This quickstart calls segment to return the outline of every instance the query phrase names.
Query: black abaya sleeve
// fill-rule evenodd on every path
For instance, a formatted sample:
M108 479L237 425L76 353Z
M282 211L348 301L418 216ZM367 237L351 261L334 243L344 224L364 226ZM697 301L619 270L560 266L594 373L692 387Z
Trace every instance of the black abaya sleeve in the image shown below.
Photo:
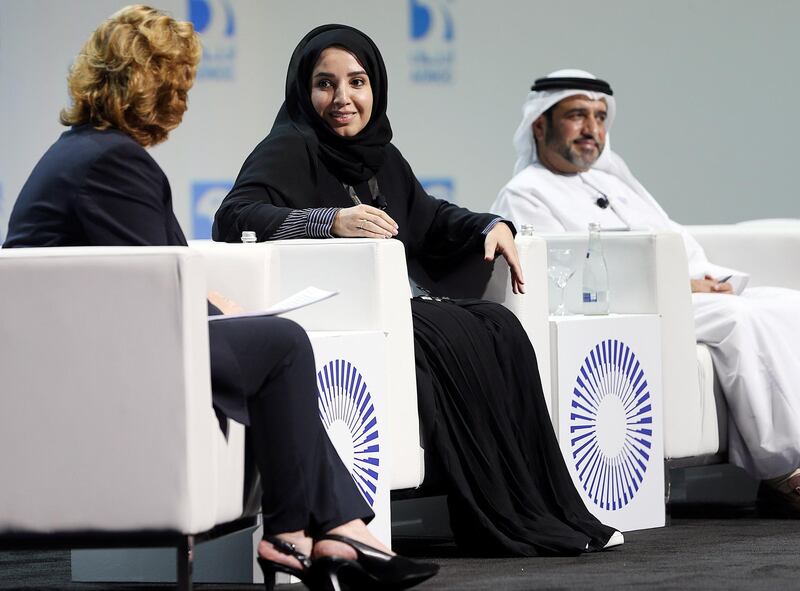
M269 136L262 141L246 159L232 189L223 201L215 216L212 232L214 241L239 242L243 231L255 231L259 241L268 240L278 229L292 211L315 205L297 203L305 195L311 196L314 187L315 167L302 136L294 133L282 134L279 142Z
M482 251L485 236L483 232L498 215L476 213L443 200L428 195L415 176L410 166L393 145L389 147L401 161L404 169L404 175L411 183L408 192L408 219L409 233L405 241L409 258L415 259L433 275L441 274L452 266L470 256L474 256Z

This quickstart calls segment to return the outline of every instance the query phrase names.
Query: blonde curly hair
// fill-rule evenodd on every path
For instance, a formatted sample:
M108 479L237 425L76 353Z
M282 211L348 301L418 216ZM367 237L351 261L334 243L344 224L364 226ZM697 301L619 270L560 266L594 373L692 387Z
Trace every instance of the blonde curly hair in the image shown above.
M143 146L151 146L166 139L170 131L178 126L187 107L188 90L192 87L202 51L200 42L191 23L179 21L146 5L132 5L118 11L96 29L82 48L70 70L67 83L73 104L60 112L60 123L70 126L89 123L98 129L116 128L126 133Z

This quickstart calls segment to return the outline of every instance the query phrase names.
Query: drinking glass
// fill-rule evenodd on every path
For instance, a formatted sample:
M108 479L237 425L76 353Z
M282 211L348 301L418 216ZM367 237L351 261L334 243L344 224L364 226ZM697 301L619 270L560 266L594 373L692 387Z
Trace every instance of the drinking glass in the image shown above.
M576 270L573 265L571 248L550 248L548 251L548 275L550 278L559 289L559 302L554 314L560 316L566 315L566 309L564 301L565 289L570 279L574 274Z

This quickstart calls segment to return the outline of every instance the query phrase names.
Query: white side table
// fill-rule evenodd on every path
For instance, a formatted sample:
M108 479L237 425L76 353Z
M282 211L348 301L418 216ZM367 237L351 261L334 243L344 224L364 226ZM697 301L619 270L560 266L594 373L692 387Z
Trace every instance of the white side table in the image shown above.
M659 527L665 525L660 332L660 317L654 314L550 317L553 408L553 421L564 458L575 485L588 509L602 522L621 531Z
M368 526L372 533L387 546L391 547L391 504L390 500L391 468L388 431L391 427L387 400L388 382L385 365L386 351L386 334L381 331L309 331L309 335L316 361L320 417L329 437L365 500L376 514Z

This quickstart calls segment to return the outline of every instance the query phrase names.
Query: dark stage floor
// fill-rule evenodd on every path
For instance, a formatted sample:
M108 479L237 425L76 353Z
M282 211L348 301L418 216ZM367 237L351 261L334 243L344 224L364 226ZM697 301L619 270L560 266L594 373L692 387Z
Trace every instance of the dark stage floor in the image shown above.
M800 588L800 521L757 519L747 512L722 518L694 517L674 517L669 528L626 533L626 545L609 551L572 558L475 559L459 557L450 545L402 545L399 549L407 553L430 558L442 564L441 574L417 589L430 591L448 589L460 590L597 589L766 589L783 591ZM92 591L111 589L118 591L159 591L172 588L164 585L111 585L70 583L69 552L0 552L0 589ZM197 584L196 589L208 591L224 591L254 590L255 586L213 585ZM281 587L285 590L304 588L298 585Z

